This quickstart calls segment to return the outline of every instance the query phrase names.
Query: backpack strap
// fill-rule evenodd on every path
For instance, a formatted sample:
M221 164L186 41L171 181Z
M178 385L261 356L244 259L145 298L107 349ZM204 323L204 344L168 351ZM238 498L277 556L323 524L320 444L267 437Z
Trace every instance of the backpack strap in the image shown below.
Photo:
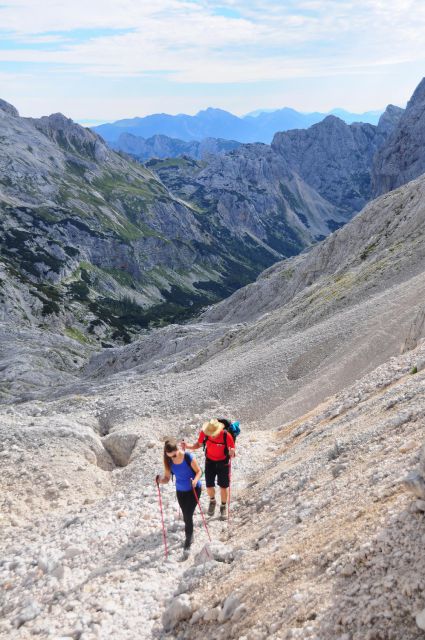
M227 437L228 433L227 429L224 429L223 431L224 445L224 450L226 458L226 462L229 462L230 458L228 445L227 442Z
M207 435L205 435L203 442L203 450L206 456L206 446L209 439Z
M187 452L185 452L184 457L184 459L186 463L190 468L193 472L192 464L192 460L189 453Z
M226 428L224 428L222 432L223 434L223 440L225 457L225 461L228 462L230 459L229 451L227 443L227 436L228 432ZM207 453L206 447L208 440L209 442L209 437L207 436L206 435L203 441L203 449L206 457Z

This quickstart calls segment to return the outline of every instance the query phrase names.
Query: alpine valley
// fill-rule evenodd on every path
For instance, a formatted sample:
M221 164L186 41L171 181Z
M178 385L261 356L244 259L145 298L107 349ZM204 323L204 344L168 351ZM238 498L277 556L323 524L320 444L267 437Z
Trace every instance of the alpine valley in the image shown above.
M58 114L38 119L22 118L8 102L0 102L1 314L0 496L0 637L10 640L34 638L93 640L199 639L278 640L421 640L425 628L424 531L425 495L425 456L422 452L425 399L425 78L404 109L389 105L376 124L346 123L333 114L307 128L277 132L269 144L251 143L178 157L136 158L110 148L99 135ZM195 441L202 423L215 415L240 419L242 430L233 464L229 521L208 520L208 537L199 513L191 554L181 558L182 524L176 509L174 488L163 487L160 513L154 479L161 465L164 438L170 435Z

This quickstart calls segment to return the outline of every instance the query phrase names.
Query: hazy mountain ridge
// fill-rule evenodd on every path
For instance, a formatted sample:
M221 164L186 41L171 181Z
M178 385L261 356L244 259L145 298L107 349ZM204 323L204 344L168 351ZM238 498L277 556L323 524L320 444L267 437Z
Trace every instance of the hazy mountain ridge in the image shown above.
M299 128L307 128L324 119L329 113L314 113L304 114L288 107L268 112L261 112L255 116L249 115L239 117L221 109L208 108L199 112L193 116L182 114L173 116L168 114L155 114L143 117L125 119L114 122L93 127L107 142L115 142L123 132L146 138L159 134L185 141L195 140L199 141L207 137L229 139L244 143L257 142L271 143L274 135L277 131ZM338 109L331 111L347 122L362 121L377 124L379 117L378 112L367 112L363 114L352 114L344 110Z
M116 141L109 143L110 147L115 150L127 153L136 159L141 162L154 158L158 158L163 159L173 157L189 156L195 159L201 160L207 158L209 155L222 154L237 148L241 143L235 141L213 138L205 138L200 141L185 141L158 134L148 138L144 138L128 133L122 133Z

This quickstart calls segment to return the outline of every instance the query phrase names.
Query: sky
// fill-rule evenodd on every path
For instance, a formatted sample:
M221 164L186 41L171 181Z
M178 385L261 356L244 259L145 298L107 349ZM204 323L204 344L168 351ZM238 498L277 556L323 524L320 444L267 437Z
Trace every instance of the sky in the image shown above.
M288 106L304 112L327 111L338 106L357 113L383 108L389 103L404 106L425 73L425 0L55 0L0 0L0 97L15 105L23 116L38 116L61 112L79 122L94 123L156 113L194 113L210 106L225 109L239 115L261 108L275 109Z

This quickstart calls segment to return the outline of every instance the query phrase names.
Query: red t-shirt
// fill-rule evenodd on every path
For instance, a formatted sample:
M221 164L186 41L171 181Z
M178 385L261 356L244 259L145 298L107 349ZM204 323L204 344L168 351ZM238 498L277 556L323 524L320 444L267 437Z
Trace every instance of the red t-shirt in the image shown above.
M206 457L211 460L216 461L226 460L226 456L225 449L227 444L227 449L234 448L235 444L232 435L223 429L216 437L206 436L202 430L198 438L198 443L202 444L207 437L206 450Z

